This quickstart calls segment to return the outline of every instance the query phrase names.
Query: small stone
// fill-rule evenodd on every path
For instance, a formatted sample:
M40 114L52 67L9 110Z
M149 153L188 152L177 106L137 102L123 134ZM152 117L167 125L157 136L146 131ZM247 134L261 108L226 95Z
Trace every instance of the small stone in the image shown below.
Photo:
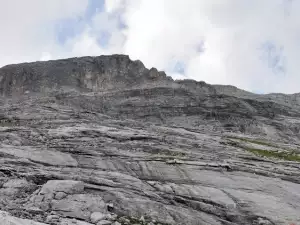
M39 207L44 211L48 211L50 207L49 203L47 202L43 202L39 204Z
M106 219L111 220L116 220L118 216L119 215L113 214L107 214L106 217Z
M54 222L58 222L60 218L59 217L58 215L48 215L46 219L46 222L49 223Z
M236 204L234 203L229 203L231 204L227 204L226 206L229 210L230 208L235 209L236 208Z
M121 225L121 223L120 223L116 221L116 222L113 223L113 225Z
M104 220L100 221L96 224L99 225L111 225L112 223L112 222L107 220Z
M104 214L100 212L93 212L90 217L90 219L92 223L96 223L100 221L101 220L103 220L107 218L107 215Z
M141 216L140 219L140 221L145 222L145 220L144 216Z
M258 218L258 224L261 225L271 225L271 222L268 220L266 220L262 218Z
M62 192L57 192L55 195L55 199L58 200L60 200L66 197L68 195L66 193Z
M120 220L119 221L122 223L126 224L130 224L130 220L128 218L122 217L118 219Z
M166 163L169 164L183 164L183 161L176 159L170 159L172 160L167 160Z
M44 211L37 207L30 207L25 210L33 214L40 214L44 212Z
M51 210L50 215L57 215L57 212L56 211L52 211Z

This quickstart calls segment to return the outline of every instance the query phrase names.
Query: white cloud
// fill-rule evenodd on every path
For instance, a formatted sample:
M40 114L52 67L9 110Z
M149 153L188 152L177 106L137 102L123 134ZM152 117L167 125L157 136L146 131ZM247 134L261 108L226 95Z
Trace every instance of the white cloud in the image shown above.
M68 39L64 45L59 44L56 39L53 27L54 21L69 18L83 17L87 6L87 1L77 0L55 0L51 1L29 0L25 2L20 0L0 1L0 27L3 34L0 38L0 64L41 59L75 56L120 53L129 54L132 59L141 59L147 67L156 67L160 70L165 70L175 78L190 78L198 80L203 80L209 83L230 84L249 90L263 92L300 92L298 72L300 68L298 61L300 57L300 46L298 42L300 35L300 1L292 0L214 0L210 1L204 0L106 0L104 10L95 13L90 22L86 22L85 27L82 32ZM185 66L182 74L174 69L177 63ZM269 45L269 53L265 50Z
M10 63L15 63L25 61L39 60L43 56L43 52L47 52L51 54L55 53L58 49L53 28L56 21L66 18L75 17L81 15L85 10L87 4L87 0L53 0L49 1L31 0L21 1L23 0L0 0L0 27L1 31L0 40L0 47L1 51L0 56L0 65L4 65Z
M52 59L52 57L50 53L48 52L43 52L41 57L40 60L43 61L47 61Z
M170 67L176 61L184 62L186 66L185 73L187 77L212 83L231 84L250 90L269 92L273 91L294 92L300 91L297 83L300 79L298 75L299 67L297 61L300 55L300 46L297 41L300 34L300 18L297 13L300 9L300 1L268 0L263 1L255 0L251 1L243 0L216 0L212 1L200 0L190 0L184 2L180 0L158 0L146 1L129 0L125 2L119 1L119 8L126 25L126 39L123 51L134 59L139 58L148 66L154 66L171 72ZM285 73L275 73L273 68L269 67L267 61L261 60L266 56L262 49L262 45L267 42L272 42L277 49L274 53L281 53L285 60L280 61L285 63ZM203 42L203 52L196 51ZM113 9L117 11L118 7L114 0ZM282 46L283 50L279 51Z

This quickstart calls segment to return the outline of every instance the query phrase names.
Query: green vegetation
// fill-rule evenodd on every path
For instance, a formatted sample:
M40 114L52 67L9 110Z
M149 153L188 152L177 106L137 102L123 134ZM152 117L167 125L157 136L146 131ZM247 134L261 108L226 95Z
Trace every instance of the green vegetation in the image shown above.
M258 156L261 156L269 158L274 158L291 161L296 161L300 162L300 155L294 152L278 151L265 150L253 148L248 147L244 147L242 148L248 151L253 153Z
M186 153L177 151L172 151L164 149L163 150L157 151L156 154L151 155L156 158L171 159L169 160L175 159L179 159L184 158L188 155Z
M233 140L237 140L250 143L251 143L259 145L266 146L278 149L280 149L279 145L277 145L260 140L254 140L245 138L228 136L228 138L230 142L225 143L233 146L238 147L243 149L256 155L256 156L270 158L281 159L279 160L295 161L300 162L300 154L298 154L295 150L287 149L282 148L285 151L278 150L274 150L260 149L243 145L240 143Z
M260 145L264 145L265 146L278 148L278 146L274 144L265 142L266 141L258 140L254 140L245 138L237 137L233 137L230 136L226 138L238 140L251 143Z

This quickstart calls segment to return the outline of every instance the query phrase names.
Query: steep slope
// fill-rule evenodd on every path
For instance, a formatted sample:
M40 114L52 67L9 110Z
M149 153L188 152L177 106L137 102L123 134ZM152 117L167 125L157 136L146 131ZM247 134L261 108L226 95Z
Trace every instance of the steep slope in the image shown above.
M280 224L300 223L300 153L299 144L300 116L297 104L283 103L282 98L293 99L295 95L257 95L228 86L211 85L190 80L175 81L153 68L148 71L140 61L131 61L128 56L114 55L110 56L88 57L5 66L0 69L1 106L0 111L0 209L11 214L0 213L0 222L22 224L26 221L14 217L32 220L48 224L158 224L201 224L205 225Z

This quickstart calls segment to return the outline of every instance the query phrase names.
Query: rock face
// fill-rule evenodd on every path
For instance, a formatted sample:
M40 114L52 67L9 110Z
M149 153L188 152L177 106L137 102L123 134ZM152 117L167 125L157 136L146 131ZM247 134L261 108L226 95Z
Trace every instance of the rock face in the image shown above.
M161 84L172 79L167 77L163 72L159 72L153 68L150 70L146 69L141 61L131 61L128 56L122 55L116 55L112 57L110 56L91 57L77 58L62 60L45 62L27 63L16 65L11 65L3 67L0 72L0 94L7 96L17 96L27 92L43 93L47 93L59 90L96 91L116 90L136 87L152 83L156 83Z
M289 95L278 94L258 95L229 86L212 85L191 80L175 81L153 68L148 71L140 61L131 61L127 55L104 56L77 58L6 66L0 69L0 211L0 224L47 224L72 225L107 224L122 225L126 224L236 225L275 225L300 224L300 127L299 94Z

